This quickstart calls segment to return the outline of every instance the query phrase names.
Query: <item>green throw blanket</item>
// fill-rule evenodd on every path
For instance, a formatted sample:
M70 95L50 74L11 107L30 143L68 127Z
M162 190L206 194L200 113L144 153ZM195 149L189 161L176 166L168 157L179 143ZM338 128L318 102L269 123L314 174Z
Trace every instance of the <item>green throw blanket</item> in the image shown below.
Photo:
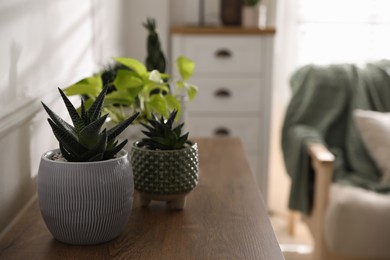
M381 61L360 67L350 64L342 64L323 66L308 65L297 70L291 77L292 97L286 112L282 133L282 144L283 154L287 171L292 180L289 202L289 208L309 214L312 206L314 175L310 166L307 148L308 142L320 142L330 149L336 156L334 171L334 181L347 183L379 192L390 192L390 185L379 185L381 175L365 148L353 121L352 112L356 108L386 112L390 111L390 61Z

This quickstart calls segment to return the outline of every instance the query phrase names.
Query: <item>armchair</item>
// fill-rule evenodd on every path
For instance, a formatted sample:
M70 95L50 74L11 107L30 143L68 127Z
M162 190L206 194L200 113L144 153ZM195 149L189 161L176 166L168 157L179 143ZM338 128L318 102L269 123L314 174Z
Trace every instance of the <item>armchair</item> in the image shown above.
M359 67L349 64L322 66L305 66L294 73L291 80L293 94L285 116L282 134L282 147L287 171L292 181L288 208L300 212L314 239L314 259L322 260L377 259L390 259L390 183L381 181L383 174L375 159L367 148L354 116L357 109L380 111L390 111L390 89L389 62L383 61ZM389 115L389 131L390 129L390 113Z

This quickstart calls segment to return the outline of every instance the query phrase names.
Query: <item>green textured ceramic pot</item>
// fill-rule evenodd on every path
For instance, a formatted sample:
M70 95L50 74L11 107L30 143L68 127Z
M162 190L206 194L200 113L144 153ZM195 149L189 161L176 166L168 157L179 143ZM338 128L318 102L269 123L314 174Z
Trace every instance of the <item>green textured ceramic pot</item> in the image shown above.
M133 167L134 179L134 187L141 195L141 202L144 206L148 205L151 200L167 201L172 208L179 209L184 208L186 195L196 187L199 177L199 165L198 148L196 143L179 150L151 150L138 146L139 142L135 142L132 147L131 152L131 162Z

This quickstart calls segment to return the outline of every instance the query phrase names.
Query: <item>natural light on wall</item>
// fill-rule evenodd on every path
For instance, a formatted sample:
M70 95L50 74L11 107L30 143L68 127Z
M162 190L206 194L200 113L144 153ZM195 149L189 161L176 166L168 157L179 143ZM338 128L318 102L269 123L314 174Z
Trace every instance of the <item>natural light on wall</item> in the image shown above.
M297 45L298 49L297 58L297 64L302 65L310 63L315 63L317 64L361 62L383 59L390 59L390 0L297 0L298 6L297 24L298 40Z

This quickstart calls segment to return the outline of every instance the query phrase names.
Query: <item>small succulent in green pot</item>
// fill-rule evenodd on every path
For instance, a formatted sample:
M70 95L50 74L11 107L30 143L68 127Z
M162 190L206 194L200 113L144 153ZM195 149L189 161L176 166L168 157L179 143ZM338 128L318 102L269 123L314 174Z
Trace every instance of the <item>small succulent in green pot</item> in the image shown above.
M185 146L191 144L188 140L189 133L181 135L184 123L174 126L176 115L177 117L177 110L174 110L166 121L162 115L159 119L156 115L153 115L153 119L148 120L148 124L141 123L143 127L148 130L142 130L142 132L146 137L141 140L137 145L148 149L155 150L179 150L185 148Z
M133 144L131 152L131 162L133 166L135 188L140 194L141 201L142 205L147 206L151 200L163 201L167 201L170 207L174 209L183 209L185 205L186 195L192 191L197 185L199 177L199 161L197 144L188 140L189 133L182 134L184 123L175 126L175 119L177 115L176 110L169 114L168 118L155 116L146 123L141 124L146 128L142 131L145 137Z

